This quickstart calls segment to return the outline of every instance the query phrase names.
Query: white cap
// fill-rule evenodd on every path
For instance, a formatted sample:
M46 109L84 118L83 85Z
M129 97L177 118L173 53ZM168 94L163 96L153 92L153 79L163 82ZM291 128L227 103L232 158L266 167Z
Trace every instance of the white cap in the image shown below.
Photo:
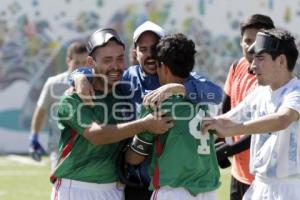
M147 31L150 31L154 33L160 37L161 37L165 36L165 32L161 27L154 23L150 21L147 21L145 22L138 27L137 28L134 32L133 37L133 41L135 44L141 35L142 34Z

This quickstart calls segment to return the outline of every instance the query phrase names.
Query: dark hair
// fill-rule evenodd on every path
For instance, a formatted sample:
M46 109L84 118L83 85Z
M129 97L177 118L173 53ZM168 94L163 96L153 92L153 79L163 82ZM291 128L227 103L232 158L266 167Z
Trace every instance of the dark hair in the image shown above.
M178 34L174 34L166 36L160 39L160 40L156 47L156 59L160 62L162 62L169 68L173 75L183 78L187 78L192 70L194 66L195 60L194 56L196 52L195 49L195 45L193 41L188 39L187 38L186 36L180 33L176 33Z
M240 23L241 35L242 37L244 33L247 29L268 29L275 28L274 24L271 18L268 16L260 14L254 14L247 18L243 21Z
M86 48L85 43L81 42L77 41L79 42L75 42L71 43L67 50L67 59L71 59L69 60L73 59L73 55L76 54L80 54L87 53L87 49Z
M262 32L268 35L279 40L280 41L278 49L278 51L274 51L268 52L267 53L271 55L272 59L275 60L279 55L283 54L286 56L287 60L287 67L290 72L292 72L296 64L296 63L298 56L298 51L295 43L295 39L293 35L288 31L280 28L275 28L273 29L265 30Z

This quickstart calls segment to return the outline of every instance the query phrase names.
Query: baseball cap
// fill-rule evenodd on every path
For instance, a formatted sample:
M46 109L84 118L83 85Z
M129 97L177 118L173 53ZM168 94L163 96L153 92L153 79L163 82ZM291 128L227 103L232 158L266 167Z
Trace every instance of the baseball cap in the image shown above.
M105 45L113 38L124 47L126 47L125 46L118 34L114 29L108 28L103 28L105 29L100 29L96 31L89 37L86 47L89 55L91 55L94 50L98 47L104 46Z
M150 21L147 21L145 22L138 27L137 28L134 32L133 37L133 42L136 43L139 38L144 32L149 31L153 32L154 33L160 37L163 37L165 34L165 32L161 27L154 23Z
M287 41L281 40L277 38L262 32L258 32L256 38L255 42L249 47L248 52L251 54L259 54L265 52L272 52L285 51L291 49L295 49L296 47L294 41L292 40Z

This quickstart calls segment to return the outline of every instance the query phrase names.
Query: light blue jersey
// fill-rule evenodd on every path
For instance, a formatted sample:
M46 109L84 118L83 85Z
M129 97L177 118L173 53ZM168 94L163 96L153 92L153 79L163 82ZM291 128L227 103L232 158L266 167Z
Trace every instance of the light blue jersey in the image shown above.
M256 134L252 135L252 138L250 150L250 171L257 176L271 178L275 178L300 177L300 120L291 123L286 129L280 131L261 134ZM285 85L274 91L273 92L269 86L259 86L240 103L237 107L226 114L227 117L237 122L243 122L270 114L275 113L281 109L286 108L292 109L300 113L300 80L294 78Z

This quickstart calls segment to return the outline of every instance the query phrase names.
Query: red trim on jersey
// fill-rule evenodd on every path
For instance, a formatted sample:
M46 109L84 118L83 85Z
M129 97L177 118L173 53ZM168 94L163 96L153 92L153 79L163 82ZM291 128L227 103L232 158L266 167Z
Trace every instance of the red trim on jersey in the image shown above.
M160 174L159 169L158 162L156 159L156 162L153 175L153 186L155 189L159 189L160 188L159 181L159 176ZM156 152L158 159L162 153L162 146L160 142L160 137L158 136L155 142L156 142Z
M70 132L71 136L69 140L65 146L62 151L61 156L58 163L62 163L61 162L71 151L75 138L77 134L77 132L75 130L71 129ZM50 178L50 180L53 184L57 179L57 178L54 174L55 170L51 175Z

